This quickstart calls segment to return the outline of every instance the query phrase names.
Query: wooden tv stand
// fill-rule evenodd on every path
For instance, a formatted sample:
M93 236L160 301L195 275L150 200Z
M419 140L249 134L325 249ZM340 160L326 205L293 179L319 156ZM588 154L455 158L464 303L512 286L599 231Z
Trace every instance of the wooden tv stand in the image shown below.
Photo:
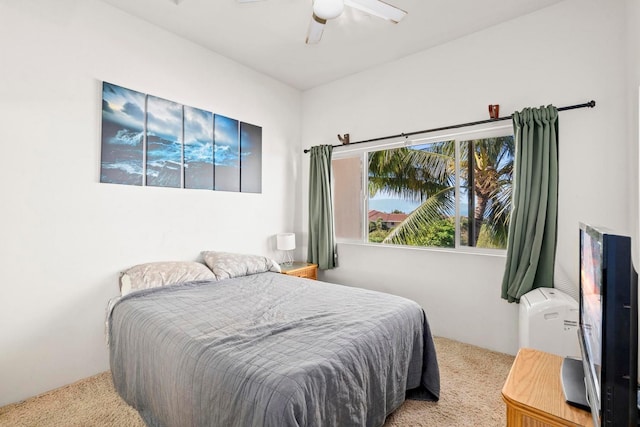
M594 427L590 412L568 405L565 401L561 381L561 368L563 357L528 348L521 348L518 353L502 390L502 395L506 405L508 427L564 427L569 426Z

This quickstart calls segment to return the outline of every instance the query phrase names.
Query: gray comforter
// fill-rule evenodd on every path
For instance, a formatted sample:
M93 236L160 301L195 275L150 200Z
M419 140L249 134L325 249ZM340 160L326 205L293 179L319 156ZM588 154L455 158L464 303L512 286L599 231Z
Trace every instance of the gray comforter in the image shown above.
M275 273L263 273L215 282L194 282L135 292L124 297L115 304L110 316L109 330L111 371L116 389L126 402L138 410L149 426L287 427L292 426L382 426L387 416L403 402L407 393L437 401L439 393L439 375L434 346L425 315L420 306L407 299L377 292L303 279Z

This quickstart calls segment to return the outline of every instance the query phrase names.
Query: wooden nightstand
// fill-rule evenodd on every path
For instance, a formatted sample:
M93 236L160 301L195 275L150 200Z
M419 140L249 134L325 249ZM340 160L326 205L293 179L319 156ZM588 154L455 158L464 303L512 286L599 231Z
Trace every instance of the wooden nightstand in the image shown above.
M280 264L282 274L285 274L310 279L317 280L317 270L318 266L315 264L303 262L294 262L290 265L286 265Z

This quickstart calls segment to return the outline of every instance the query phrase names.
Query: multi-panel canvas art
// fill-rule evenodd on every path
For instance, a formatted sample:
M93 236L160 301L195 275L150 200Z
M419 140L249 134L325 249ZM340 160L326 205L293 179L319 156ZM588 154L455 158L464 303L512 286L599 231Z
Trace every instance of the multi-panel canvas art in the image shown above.
M110 84L105 82L103 86L102 116L101 182L134 185L143 185L144 133L145 107L145 95L141 93Z
M214 152L215 174L215 190L230 191L240 191L240 150L239 123L237 120L216 114L214 117Z
M241 185L240 190L242 192L261 193L261 170L262 148L262 128L257 126L245 123L240 123L240 160L241 158L240 169L241 174L240 181Z
M227 117L104 82L102 108L102 152L100 182L133 185L261 193L262 128Z
M199 109L185 106L184 111L184 170L185 188L214 190L214 160L213 113Z
M147 96L146 123L146 185L152 186L181 188L182 163L182 136L183 114L182 105L153 96Z

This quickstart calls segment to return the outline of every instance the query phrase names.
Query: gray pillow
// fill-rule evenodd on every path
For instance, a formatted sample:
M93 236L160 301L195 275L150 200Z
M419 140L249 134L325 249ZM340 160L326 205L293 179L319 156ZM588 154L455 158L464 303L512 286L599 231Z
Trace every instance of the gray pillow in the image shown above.
M217 280L255 274L268 271L277 272L281 272L280 267L277 262L265 256L240 254L234 253L211 251L203 251L202 255L207 266L211 269Z
M172 261L168 262L155 262L137 265L132 267L121 273L120 280L120 291L123 296L135 290L145 289L185 282L200 280L216 280L215 275L204 264L196 262Z

